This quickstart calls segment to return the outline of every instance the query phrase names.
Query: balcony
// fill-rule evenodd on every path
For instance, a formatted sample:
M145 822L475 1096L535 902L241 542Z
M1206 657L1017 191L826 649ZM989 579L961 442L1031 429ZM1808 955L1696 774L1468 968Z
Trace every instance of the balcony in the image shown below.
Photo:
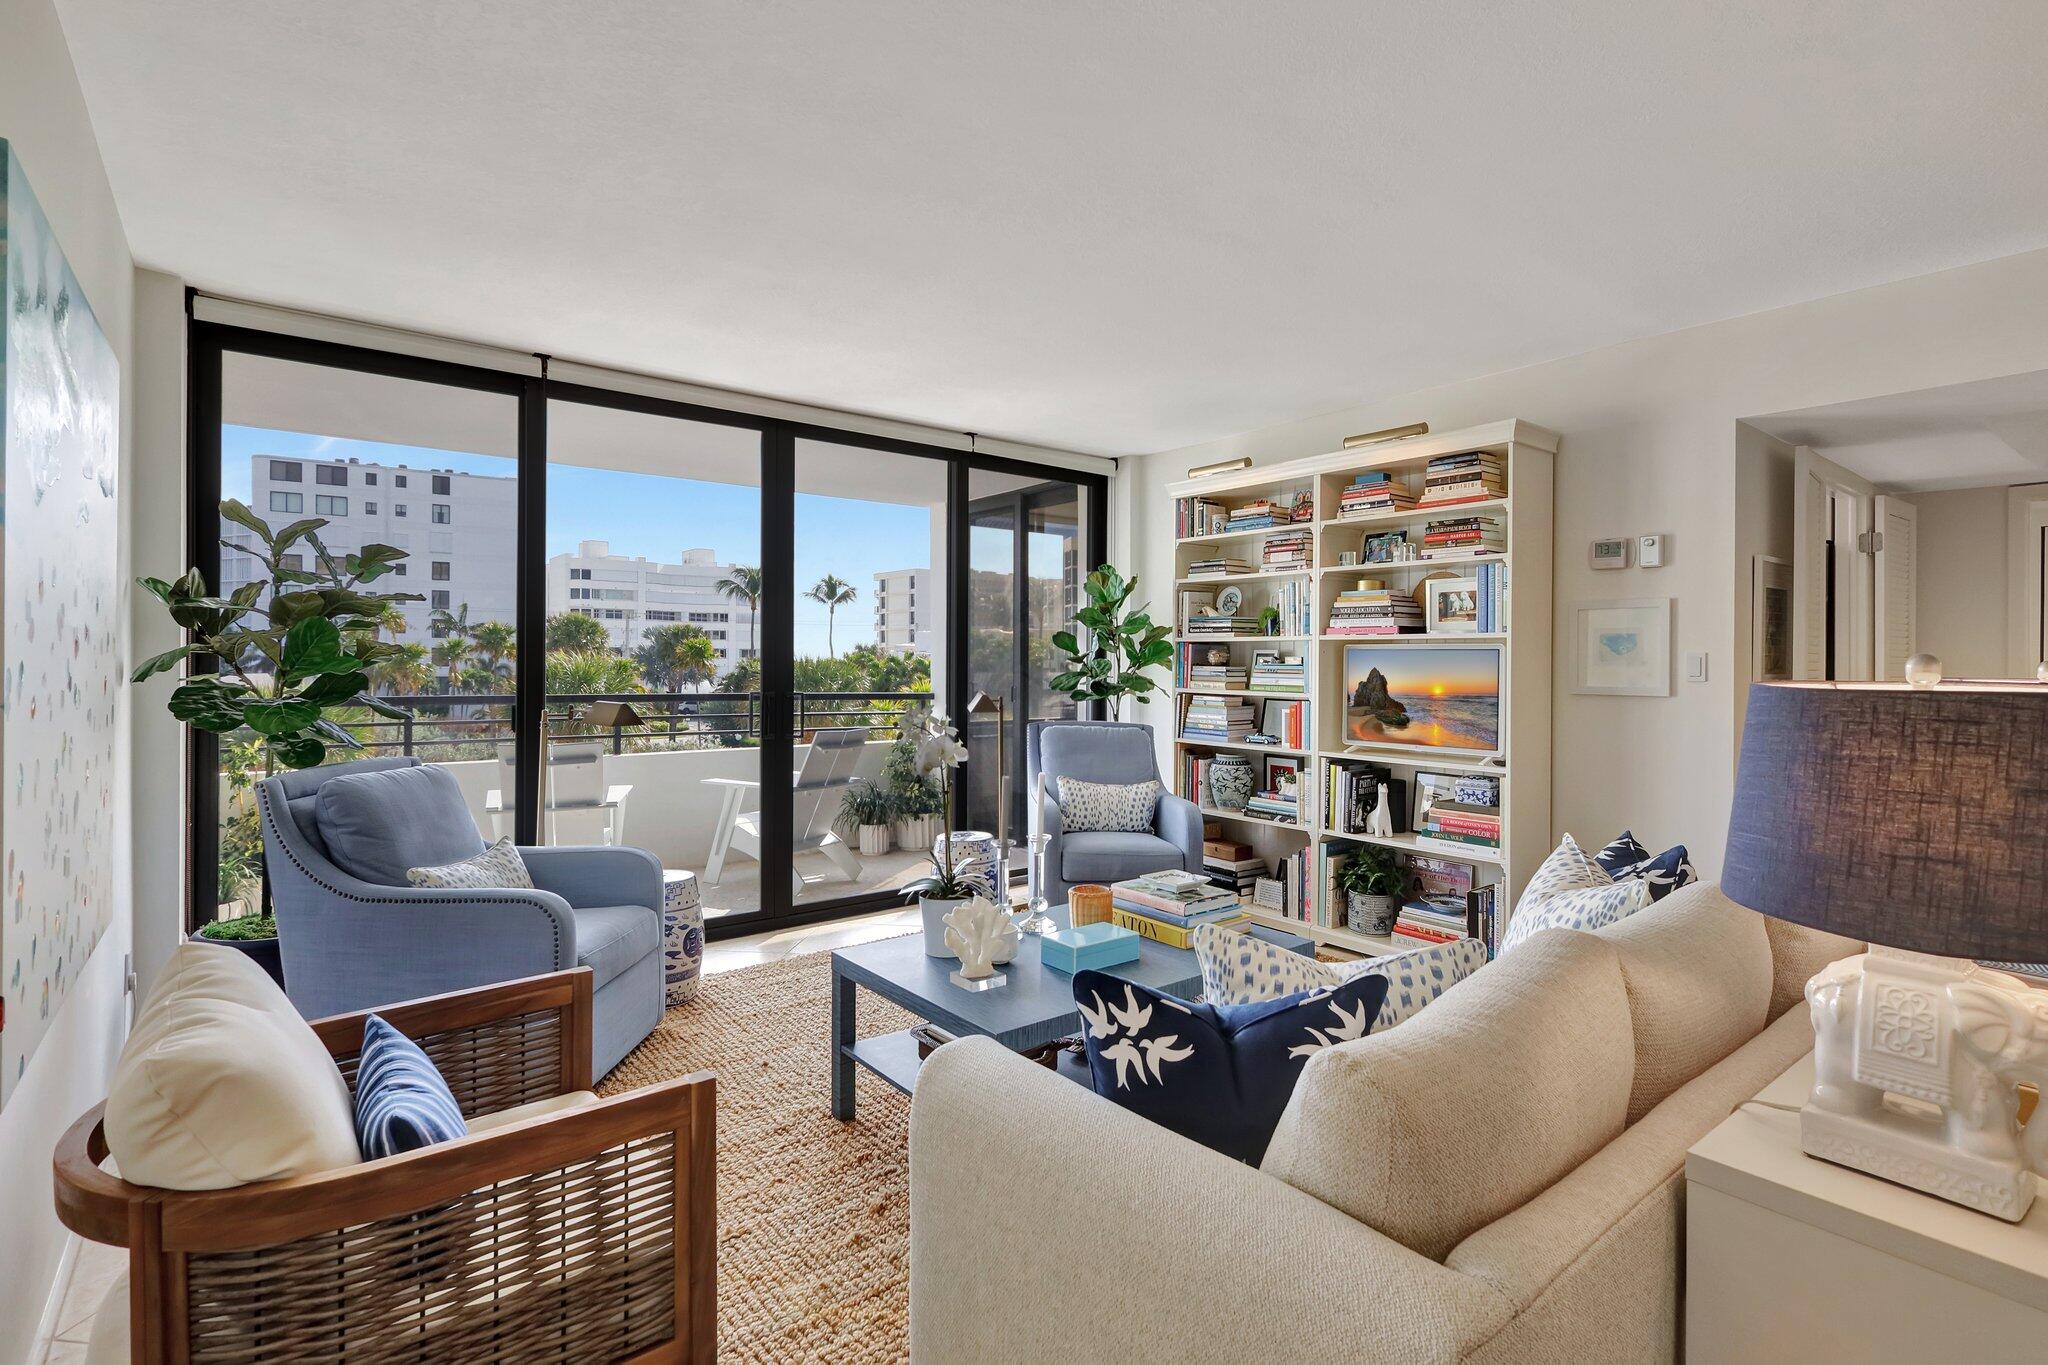
M761 698L759 693L611 693L551 696L550 743L602 740L604 747L602 784L632 788L619 813L616 842L655 852L666 868L694 870L703 879L729 783L712 779L760 780ZM498 754L513 738L510 695L460 696L419 695L384 698L412 715L401 721L368 716L349 725L366 746L361 753L337 755L337 760L405 753L444 768L456 778L485 841L511 833L510 820L491 809L509 785L510 767ZM909 707L929 704L929 693L798 693L791 768L801 770L816 730L865 725L870 732L857 772L861 777L877 777ZM860 875L852 881L821 854L799 854L796 870L805 883L796 908L902 887L929 867L924 851L893 849L885 854L859 857ZM762 864L737 852L727 855L718 886L701 886L708 919L760 910ZM628 702L649 722L644 728L599 730L565 718L603 699ZM609 817L588 809L556 812L557 843L598 842ZM254 818L245 786L230 777L222 779L223 849L228 848L239 820ZM253 895L253 868L232 875L223 857L222 900L240 902ZM742 811L759 810L758 790L743 794ZM828 826L836 813L836 796L819 816Z

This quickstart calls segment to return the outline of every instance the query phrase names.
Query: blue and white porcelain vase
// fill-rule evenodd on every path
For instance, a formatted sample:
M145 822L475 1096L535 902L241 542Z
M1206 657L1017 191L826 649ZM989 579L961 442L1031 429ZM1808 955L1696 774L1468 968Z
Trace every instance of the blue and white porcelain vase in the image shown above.
M1241 754L1223 754L1210 761L1206 772L1211 802L1217 809L1239 812L1246 806L1257 786L1249 756Z

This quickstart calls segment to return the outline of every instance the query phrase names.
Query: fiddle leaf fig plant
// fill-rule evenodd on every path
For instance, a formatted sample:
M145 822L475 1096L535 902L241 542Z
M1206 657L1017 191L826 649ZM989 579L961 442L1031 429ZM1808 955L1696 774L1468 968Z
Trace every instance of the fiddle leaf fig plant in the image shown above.
M381 543L337 558L318 538L325 519L306 518L274 531L246 505L231 498L220 504L221 517L254 533L258 546L223 540L229 548L255 556L269 572L224 598L211 594L196 567L179 579L141 578L138 583L164 603L173 621L189 632L191 642L143 661L131 676L138 683L189 660L213 662L213 671L188 674L172 691L167 707L178 720L220 735L252 734L263 746L267 763L293 769L318 766L332 747L361 748L361 741L329 715L347 707L402 720L406 714L371 694L368 670L399 649L376 635L390 604L423 600L419 594L369 591L367 586L390 573L407 552ZM306 555L286 556L303 544L315 568L300 567Z
M1164 689L1144 671L1172 661L1171 627L1152 622L1148 604L1126 609L1126 604L1137 589L1137 578L1126 579L1112 566L1105 563L1089 574L1083 585L1089 603L1074 614L1075 629L1057 632L1052 644L1067 655L1068 668L1052 677L1049 685L1079 702L1104 701L1114 719L1119 716L1125 698L1148 705L1151 692Z

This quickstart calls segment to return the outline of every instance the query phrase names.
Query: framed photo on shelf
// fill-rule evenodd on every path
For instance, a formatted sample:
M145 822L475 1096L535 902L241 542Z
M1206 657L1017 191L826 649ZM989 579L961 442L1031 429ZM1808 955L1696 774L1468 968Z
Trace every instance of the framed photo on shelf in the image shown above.
M1281 662L1281 651L1274 649L1254 649L1252 653L1252 665L1254 669L1262 665L1277 664Z
M1405 531L1398 530L1371 534L1364 537L1362 544L1363 555L1365 563L1386 563L1399 561L1406 558L1407 536Z
M1586 695L1665 697L1671 695L1671 598L1641 598L1583 603L1575 609L1572 637L1574 693Z
M1298 793L1301 767L1301 760L1294 757L1268 756L1265 761L1266 789L1279 794Z
M1423 583L1426 630L1432 634L1477 633L1478 623L1479 587L1477 579L1466 577L1432 578Z

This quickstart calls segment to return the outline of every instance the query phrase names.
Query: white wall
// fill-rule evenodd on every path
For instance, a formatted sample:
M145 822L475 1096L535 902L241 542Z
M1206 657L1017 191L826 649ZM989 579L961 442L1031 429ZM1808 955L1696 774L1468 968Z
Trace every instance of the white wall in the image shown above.
M2007 554L2008 490L2004 487L1919 492L1908 497L1917 509L1917 650L1939 656L1948 677L2002 677L2011 674L2007 666Z
M1243 454L1265 463L1337 449L1345 435L1424 419L1440 432L1507 417L1528 419L1562 433L1556 496L1556 628L1553 726L1553 820L1559 829L1603 841L1627 825L1652 846L1685 841L1706 875L1717 874L1732 788L1735 718L1743 691L1735 673L1735 424L1746 415L1814 406L2028 371L2048 364L2048 251L2040 251L1629 343L1551 363L1365 404L1357 408L1126 462L1135 501L1129 559L1157 603L1171 590L1170 510L1162 489L1193 465ZM1674 649L1709 653L1710 682L1684 684L1667 700L1572 696L1566 640L1572 603L1597 598L1653 595L1674 597ZM1601 536L1654 532L1672 536L1668 568L1597 573L1587 566L1587 542Z
M129 746L124 735L133 718L123 687L122 733L117 750L115 847L93 853L114 860L116 897L110 925L79 975L0 1117L0 1361L29 1360L65 1236L53 1213L50 1167L51 1149L73 1119L104 1097L105 1082L126 1027L123 962L131 943ZM0 137L10 141L121 365L124 391L121 469L123 537L122 582L132 576L129 532L144 513L133 495L134 267L61 27L49 0L0 0Z

